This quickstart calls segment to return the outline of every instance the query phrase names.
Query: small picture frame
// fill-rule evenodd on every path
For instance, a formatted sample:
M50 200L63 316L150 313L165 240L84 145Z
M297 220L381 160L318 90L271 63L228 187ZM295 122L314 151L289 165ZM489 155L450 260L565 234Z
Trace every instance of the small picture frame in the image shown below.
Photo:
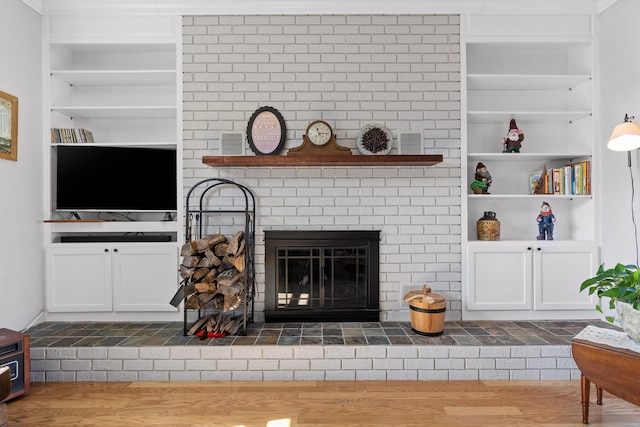
M0 91L0 158L17 161L18 118L18 98L7 93Z
M248 142L251 149L256 155L278 155L284 146L286 138L286 126L283 117L276 108L268 106L263 106L255 111L248 122L246 133Z

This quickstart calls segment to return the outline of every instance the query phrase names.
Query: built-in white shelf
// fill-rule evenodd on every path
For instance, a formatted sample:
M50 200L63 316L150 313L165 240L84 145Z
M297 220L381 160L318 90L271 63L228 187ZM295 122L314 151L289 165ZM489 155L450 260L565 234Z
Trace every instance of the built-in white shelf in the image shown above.
M112 86L116 85L120 86L151 85L171 85L175 86L176 80L176 70L128 70L52 70L51 75L71 85Z
M175 149L177 145L176 141L161 141L139 142L130 141L128 142L119 141L117 142L109 142L87 143L52 143L51 147L64 146L69 146L81 148L86 147L93 147L97 146L104 147L122 147L145 148L160 148Z
M72 220L66 221L59 221L52 220L52 222L47 221L51 226L52 232L63 233L111 233L134 232L179 232L179 225L177 221L81 221L76 221Z
M493 152L489 153L482 152L484 153L467 153L467 157L471 160L493 160L495 161L522 162L553 159L553 160L568 161L576 159L590 159L592 154L583 152L569 153L565 152L557 153L501 153L497 153Z
M51 106L52 111L74 119L156 119L160 118L175 119L178 107L169 105L154 105L152 106L85 106L81 107L69 106Z
M558 74L469 74L467 77L467 89L472 90L545 90L572 89L591 80L591 75L577 74L566 75Z
M514 119L519 123L517 124L528 122L571 122L591 116L592 112L583 110L579 111L483 111L467 111L467 117L468 123L499 123L504 122L509 123L509 120Z
M536 198L547 199L551 198L566 199L589 199L593 197L590 195L573 195L541 194L495 194L469 194L466 196L470 199L527 199Z

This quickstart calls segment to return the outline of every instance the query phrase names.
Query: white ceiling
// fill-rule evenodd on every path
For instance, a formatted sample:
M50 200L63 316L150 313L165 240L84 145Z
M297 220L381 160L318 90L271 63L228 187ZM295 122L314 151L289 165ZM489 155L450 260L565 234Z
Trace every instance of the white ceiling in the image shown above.
M618 0L379 0L21 0L42 15L48 15L137 14L207 15L238 14L248 15L263 14L406 14L418 13L422 14L443 13L496 14L540 14L541 9L546 14L565 14L600 13Z

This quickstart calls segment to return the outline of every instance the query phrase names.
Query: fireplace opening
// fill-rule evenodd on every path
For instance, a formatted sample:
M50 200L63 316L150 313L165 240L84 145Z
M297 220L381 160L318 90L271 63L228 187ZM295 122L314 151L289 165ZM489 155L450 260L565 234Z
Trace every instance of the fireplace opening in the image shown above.
M266 230L265 235L265 322L293 321L297 322L360 321L379 321L379 231L336 231Z

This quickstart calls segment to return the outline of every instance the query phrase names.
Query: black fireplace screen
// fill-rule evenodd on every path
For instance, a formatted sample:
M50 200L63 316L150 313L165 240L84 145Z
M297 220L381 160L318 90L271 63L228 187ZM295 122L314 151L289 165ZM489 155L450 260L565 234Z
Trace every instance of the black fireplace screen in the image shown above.
M293 321L379 321L379 285L378 281L379 269L379 231L266 231L265 235L266 255L266 275L265 318L267 322L288 320Z

